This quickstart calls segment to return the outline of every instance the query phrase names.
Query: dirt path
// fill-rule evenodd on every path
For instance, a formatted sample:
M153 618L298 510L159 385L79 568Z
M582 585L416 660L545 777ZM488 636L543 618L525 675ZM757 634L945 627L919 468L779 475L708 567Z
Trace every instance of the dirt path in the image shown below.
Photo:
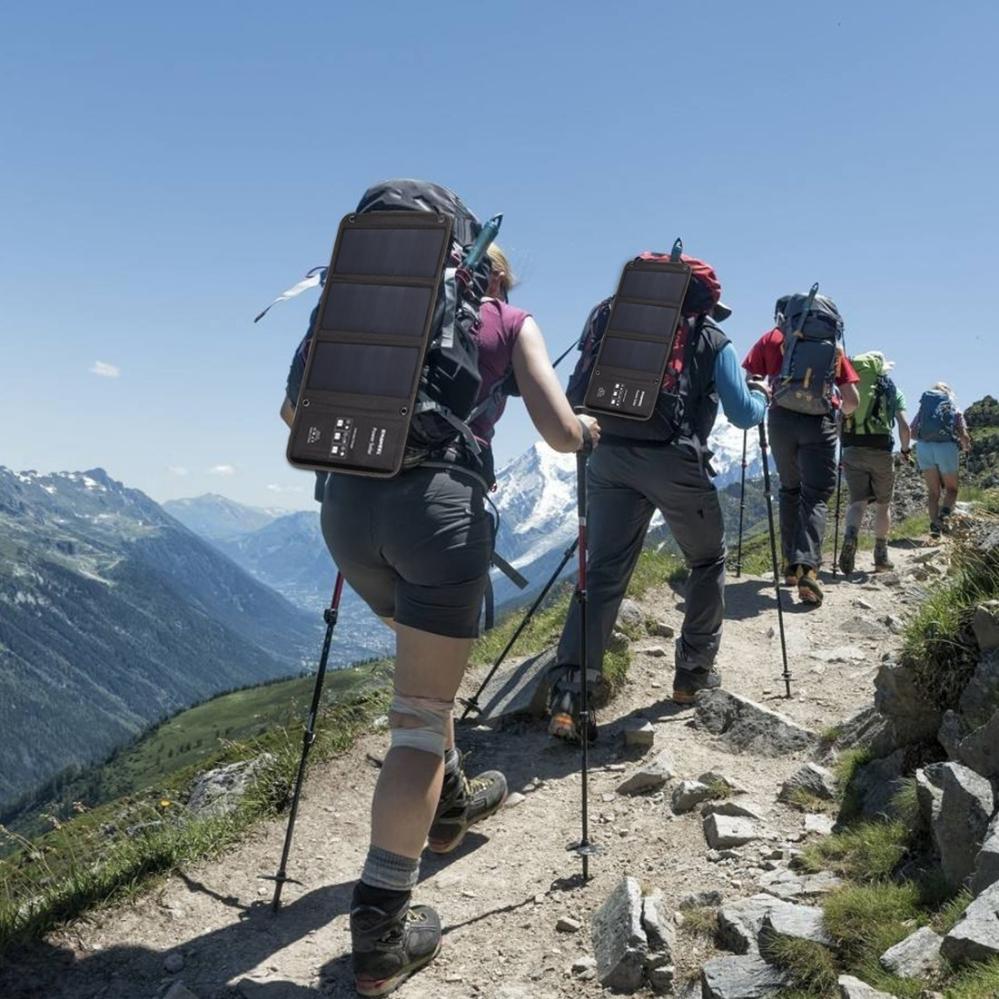
M691 891L716 889L729 899L754 894L762 850L802 836L802 815L775 802L778 789L805 757L767 758L726 752L711 736L688 725L693 713L670 704L670 641L649 638L633 644L633 666L626 689L602 716L602 738L592 754L593 833L605 852L592 860L593 879L583 888L577 884L578 858L565 847L579 832L578 754L550 741L539 724L499 733L477 728L460 735L461 748L474 751L468 769L501 768L524 798L470 834L456 856L426 859L417 898L438 906L448 928L443 953L436 962L397 992L401 999L524 999L600 996L600 986L571 976L572 960L590 952L588 918L624 872L636 876L647 890L661 888L671 909ZM258 876L274 872L285 821L264 823L224 859L192 868L134 904L79 921L38 948L19 966L0 974L0 993L6 998L137 999L160 996L179 978L200 999L354 996L349 973L347 917L350 889L362 863L375 768L365 755L384 753L387 735L368 736L346 757L312 774L297 828L291 871L303 884L287 886L284 912L273 918L267 905L271 886ZM768 582L755 576L730 581L728 614L720 664L727 688L780 711L819 731L870 704L877 665L900 641L882 622L888 613L903 617L920 595L907 575L917 550L896 546L892 552L905 585L890 587L874 577L830 584L822 610L791 609L785 618L796 681L792 701L783 700L773 595ZM744 847L740 861L710 862L698 814L672 817L667 796L624 798L613 791L627 765L621 729L644 718L655 726L655 750L670 749L683 777L714 769L738 781L763 808L763 824L773 840ZM640 601L647 613L679 626L677 595L662 588ZM703 959L705 946L681 935L677 978L690 977ZM572 916L584 924L575 934L555 930L559 916ZM163 961L176 953L184 960L180 972L168 974Z

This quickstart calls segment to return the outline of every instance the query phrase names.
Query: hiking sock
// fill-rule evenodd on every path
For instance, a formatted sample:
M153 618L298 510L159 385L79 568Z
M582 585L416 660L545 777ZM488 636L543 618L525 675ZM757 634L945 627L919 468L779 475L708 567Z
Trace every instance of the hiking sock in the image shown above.
M406 857L375 846L370 846L362 873L361 882L371 888L397 892L411 892L418 882L419 868L419 859Z
M875 570L890 570L894 568L894 564L889 557L886 538L879 538L875 540L874 557Z
M389 916L393 916L399 913L409 902L412 894L411 890L398 890L375 887L360 880L354 886L351 904L351 910L364 906L376 907Z

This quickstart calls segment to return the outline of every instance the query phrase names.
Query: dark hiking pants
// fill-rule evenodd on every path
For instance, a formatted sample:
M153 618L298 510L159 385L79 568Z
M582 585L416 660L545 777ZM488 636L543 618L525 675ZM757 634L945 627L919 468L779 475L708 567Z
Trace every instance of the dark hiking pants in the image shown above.
M780 480L779 500L781 537L785 565L800 565L818 570L821 564L828 502L836 487L836 465L837 427L834 416L817 416L799 413L773 405L768 420L771 447Z
M588 668L601 671L604 653L653 514L658 508L682 551L690 571L686 589L686 610L680 638L677 642L676 661L679 668L696 669L711 667L719 649L724 612L725 550L723 521L717 492L692 445L678 444L663 448L602 444L594 451L588 466L588 629L587 644ZM573 602L561 638L556 662L580 666L580 632L577 603Z

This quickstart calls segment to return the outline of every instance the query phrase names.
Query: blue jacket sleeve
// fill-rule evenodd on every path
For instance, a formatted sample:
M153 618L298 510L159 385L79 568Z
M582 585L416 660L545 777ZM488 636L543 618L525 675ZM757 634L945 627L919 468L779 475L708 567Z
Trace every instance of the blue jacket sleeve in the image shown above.
M761 393L750 391L747 387L744 372L740 365L734 346L729 342L716 357L715 368L715 383L724 412L731 423L741 429L747 429L762 422L766 412L766 399Z

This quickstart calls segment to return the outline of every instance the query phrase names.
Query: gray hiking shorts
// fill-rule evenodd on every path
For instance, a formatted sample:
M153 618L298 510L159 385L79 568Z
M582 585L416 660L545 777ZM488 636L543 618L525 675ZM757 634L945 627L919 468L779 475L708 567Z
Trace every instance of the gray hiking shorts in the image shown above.
M326 544L347 581L377 615L416 629L452 638L476 638L493 548L493 521L486 509L484 483L458 469L430 468L423 466L386 480L332 474L327 481L320 520Z
M859 446L844 447L842 458L844 476L847 482L851 502L873 501L879 504L887 504L892 501L895 477L893 452L888 450Z

